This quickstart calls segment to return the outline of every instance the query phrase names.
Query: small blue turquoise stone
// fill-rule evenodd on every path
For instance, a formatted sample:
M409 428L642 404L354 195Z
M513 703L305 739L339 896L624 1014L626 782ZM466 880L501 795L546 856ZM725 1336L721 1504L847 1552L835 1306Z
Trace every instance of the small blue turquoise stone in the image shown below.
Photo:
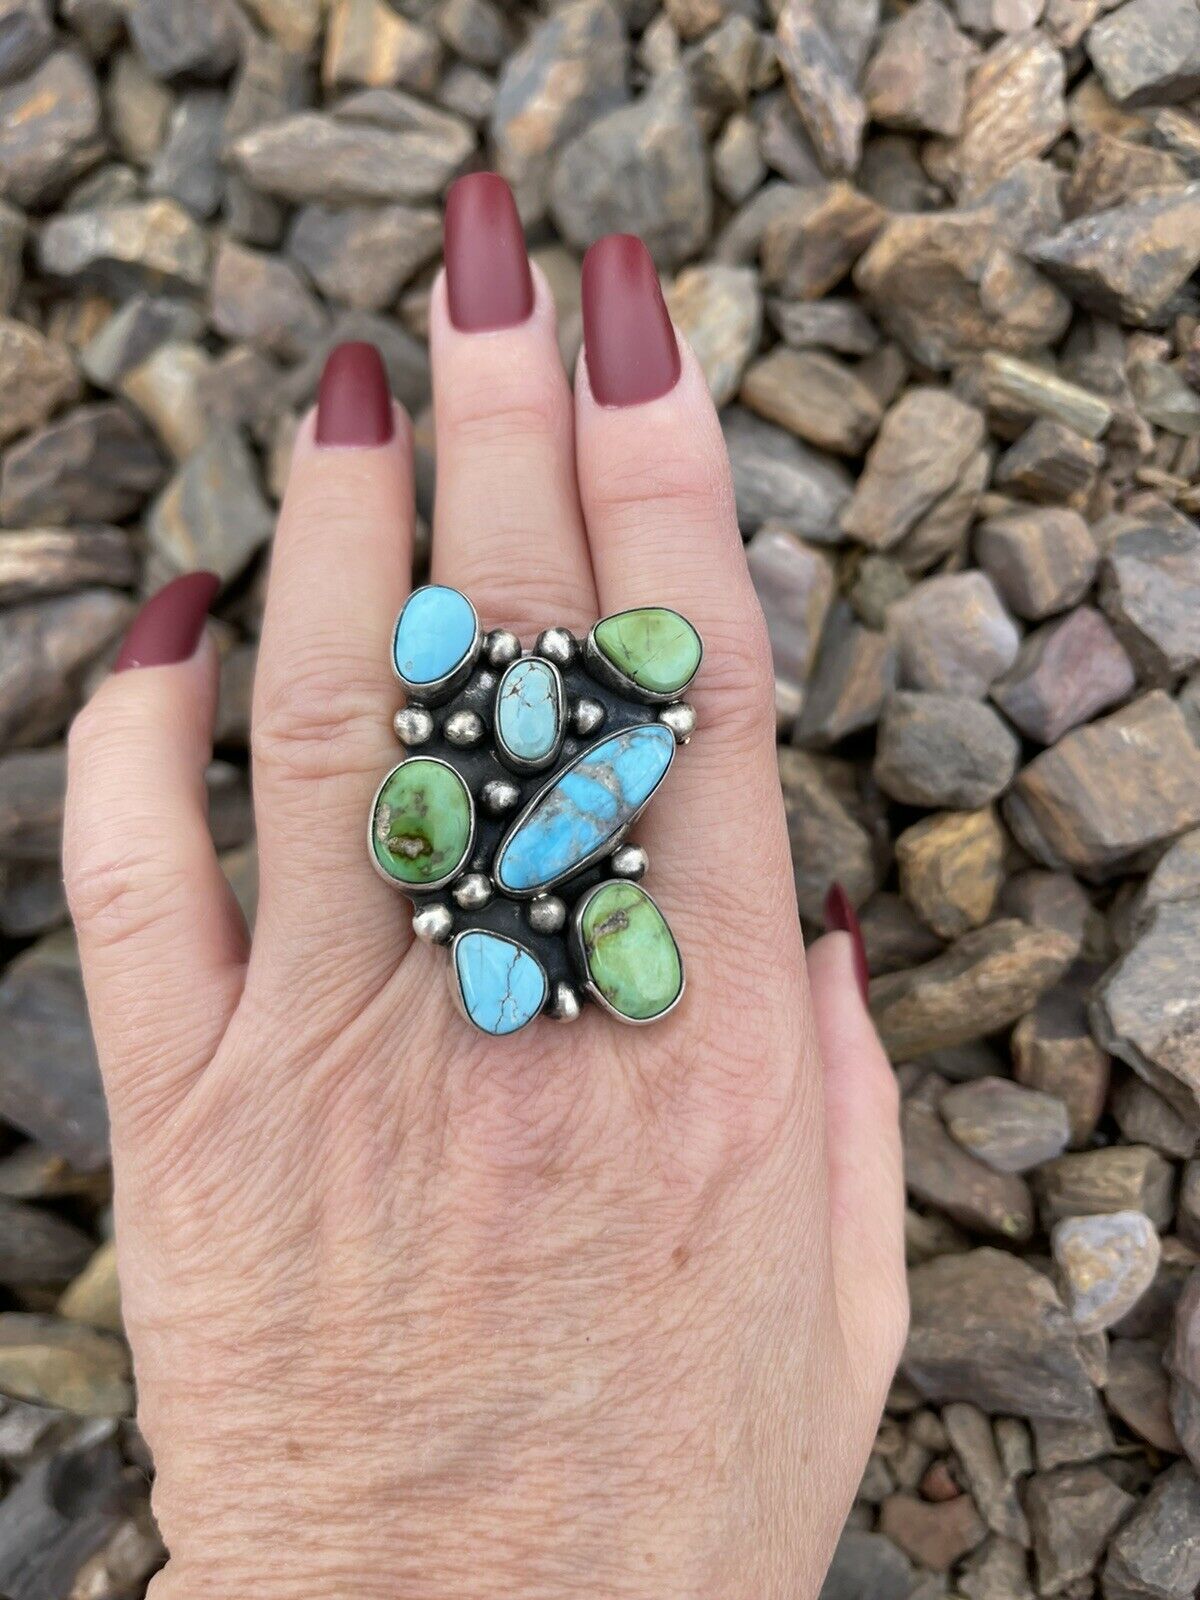
M469 659L478 644L478 622L472 606L465 596L453 588L432 585L415 590L401 611L395 630L393 649L396 671L405 684L417 688L433 684L453 673Z
M515 1033L535 1017L545 1004L549 987L545 971L535 957L513 941L483 930L470 930L461 935L455 943L454 954L456 978L465 1011L475 1026L494 1037Z
M494 876L500 888L516 894L529 894L549 885L597 853L627 825L655 791L670 766L676 749L674 735L661 723L636 726L602 739L550 784L527 817L519 821L501 845L495 861Z
M501 747L521 762L537 764L551 757L559 744L562 701L561 685L556 669L548 662L534 657L515 661L506 671L497 690L495 720Z

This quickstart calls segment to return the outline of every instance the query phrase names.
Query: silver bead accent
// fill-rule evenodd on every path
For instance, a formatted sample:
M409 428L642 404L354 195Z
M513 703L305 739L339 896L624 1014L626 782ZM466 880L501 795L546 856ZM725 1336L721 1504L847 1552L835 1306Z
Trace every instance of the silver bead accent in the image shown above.
M543 631L538 637L536 645L536 653L562 667L569 665L573 658L577 647L574 637L568 630L558 627L553 627Z
M405 745L411 748L426 743L432 736L434 729L433 718L426 708L418 706L408 706L396 712L393 721L393 725L396 736Z
M558 932L565 924L567 912L564 902L556 896L549 894L543 894L533 899L528 908L528 919L531 927L537 932L549 934Z
M449 940L453 931L453 917L448 908L440 903L418 908L414 913L412 923L413 931L416 937L423 942L433 944L444 944Z
M659 714L658 720L673 733L678 744L687 745L696 728L697 718L695 708L685 701L666 706Z
M504 668L521 656L521 643L516 634L506 629L499 628L494 630L487 635L485 642L485 653L490 664L497 668Z
M554 986L548 1009L549 1016L559 1021L570 1022L577 1020L581 1013L581 1003L578 993L571 984L565 981L559 981Z
M614 851L610 859L610 870L615 876L636 881L641 879L649 868L649 857L645 849L639 845L625 844Z
M443 728L444 735L448 742L462 749L475 745L484 737L485 729L482 719L476 712L469 710L460 710L453 713L446 721Z
M453 887L452 894L457 904L464 910L480 910L491 901L493 891L490 879L484 873L469 873L460 879Z
M491 815L501 815L511 810L518 804L520 797L520 788L514 783L505 779L492 779L483 785L479 797L482 805Z
M575 703L572 712L572 722L575 732L582 737L586 737L597 730L604 722L606 715L605 707L597 701L587 698L582 698Z

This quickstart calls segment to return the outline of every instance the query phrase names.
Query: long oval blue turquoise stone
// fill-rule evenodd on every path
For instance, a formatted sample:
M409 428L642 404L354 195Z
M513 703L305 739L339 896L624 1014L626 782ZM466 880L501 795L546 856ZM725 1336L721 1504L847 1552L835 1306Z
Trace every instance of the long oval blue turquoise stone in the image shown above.
M472 1022L484 1032L496 1036L511 1034L526 1025L542 1008L547 998L548 982L544 969L534 956L514 941L483 930L469 930L456 939L454 950L455 975L464 1009Z
M514 662L506 671L497 690L495 706L496 729L502 749L524 764L544 762L553 754L559 742L562 710L562 695L557 672L551 664L538 658L526 658Z
M652 722L608 736L588 750L547 787L528 815L519 821L500 846L494 866L495 881L503 889L516 894L530 894L554 882L600 851L629 823L654 792L669 769L676 749L674 735L662 724Z
M471 603L458 591L447 586L429 585L413 592L401 611L395 630L393 648L396 671L404 683L418 689L438 682L456 671L472 654L478 642L478 621Z

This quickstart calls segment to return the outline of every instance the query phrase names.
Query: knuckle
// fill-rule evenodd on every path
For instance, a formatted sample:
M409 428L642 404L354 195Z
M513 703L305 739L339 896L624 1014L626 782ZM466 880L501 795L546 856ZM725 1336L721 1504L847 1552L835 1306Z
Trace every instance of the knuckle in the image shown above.
M182 865L162 850L149 850L129 839L118 838L100 844L80 839L69 832L64 842L64 880L71 916L94 943L107 947L125 943L164 923L187 901L188 879Z
M718 719L735 719L746 728L749 735L756 739L762 726L775 724L774 691L774 672L770 646L761 618L750 615L743 626L729 629L724 635L706 643L702 685L707 711Z
M374 772L378 768L381 728L386 728L387 714L386 696L377 674L330 652L273 681L260 683L251 732L252 759L259 767L285 779L294 778L310 782L339 773L361 770Z
M457 385L439 401L439 435L474 451L499 446L509 449L518 440L527 450L531 442L537 445L558 441L566 433L569 420L566 386L549 372L524 371L497 385Z
M711 522L715 514L733 525L733 494L727 464L719 452L707 449L676 449L656 451L652 448L592 464L588 496L592 508L618 529L626 520L642 528L646 525L646 512L667 508L698 521Z

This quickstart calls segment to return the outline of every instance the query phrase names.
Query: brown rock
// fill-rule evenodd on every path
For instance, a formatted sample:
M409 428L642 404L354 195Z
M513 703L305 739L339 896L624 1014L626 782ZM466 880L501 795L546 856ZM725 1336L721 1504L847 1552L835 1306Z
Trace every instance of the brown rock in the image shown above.
M303 207L295 216L287 239L288 254L301 266L325 297L356 308L379 310L392 305L404 284L439 254L441 246L441 217L434 208L398 206L357 206L338 208L315 204Z
M181 76L220 77L234 64L238 50L239 29L237 12L229 0L211 0L199 7L187 0L128 0L126 10L130 32L138 49L154 76L165 79Z
M1100 602L1145 681L1168 685L1200 660L1200 529L1181 519L1167 524L1144 523L1122 531L1106 549L1101 573Z
M98 161L104 150L101 104L92 70L81 58L67 49L54 53L27 77L0 89L0 195L24 207L41 207L60 197L62 190Z
M321 78L327 87L360 86L364 87L401 86L428 95L437 85L443 51L435 34L396 12L382 0L335 0L327 29Z
M1090 587L1100 557L1083 517L1068 509L1022 509L983 522L975 537L976 557L991 577L1006 603L1021 617L1040 621L1078 602Z
M1151 915L1139 939L1106 976L1092 1008L1092 1022L1100 1041L1129 1065L1191 1123L1200 1118L1200 1036L1196 1024L1200 1003L1193 980L1195 941L1200 935L1200 899L1159 906Z
M1122 931L1122 942L1131 942L1132 934L1143 930L1151 913L1157 906L1190 899L1200 896L1200 829L1184 835L1167 849L1130 904L1128 918L1129 938Z
M786 197L765 223L760 249L764 282L784 295L804 301L816 301L845 277L886 221L882 207L844 181L837 181L828 184L798 189Z
M817 660L805 694L801 715L793 734L794 743L819 750L876 724L884 701L896 686L895 650L886 635L858 625L847 602L837 602L826 623Z
M1159 1230L1169 1226L1173 1208L1173 1168L1157 1152L1146 1147L1116 1145L1108 1147L1067 1154L1042 1166L1037 1175L1036 1182L1043 1223L1048 1230L1066 1218L1090 1217L1125 1211L1142 1211Z
M1119 105L1128 106L1187 99L1200 88L1200 13L1186 0L1134 0L1095 23L1087 35L1086 48L1110 98Z
M1200 755L1176 706L1160 691L1153 691L1107 718L1075 731L1036 758L1021 773L1005 807L1009 825L1022 844L1045 865L1070 868L1094 880L1111 876L1139 852L1173 838L1200 822Z
M903 1060L984 1037L1003 1028L1031 1009L1040 995L1060 977L1074 954L1069 938L1055 932L1031 928L1014 920L1003 920L966 934L942 955L916 969L882 977L872 982L871 1007L886 1048L894 1060Z
M1170 1405L1173 1424L1185 1451L1194 1465L1200 1456L1200 1270L1191 1274L1180 1297L1175 1314L1171 1339L1165 1357L1165 1363L1170 1376Z
M897 645L901 683L907 687L970 697L983 697L993 680L1011 667L1017 655L1020 633L1000 602L988 577L978 572L944 574L921 583L891 609L888 621Z
M166 576L200 568L216 572L225 582L237 576L271 536L274 520L261 491L254 462L242 438L232 429L217 428L177 472L149 512L148 535L152 549Z
M1099 133L1086 138L1064 190L1064 212L1071 219L1104 210L1160 191L1181 189L1186 184L1188 175L1184 167L1169 153L1104 133Z
M1117 1534L1109 1548L1102 1578L1103 1600L1188 1600L1200 1583L1200 1477L1185 1463L1177 1463L1156 1479L1150 1493Z
M1160 1239L1148 1218L1137 1210L1067 1218L1054 1225L1051 1243L1069 1312L1082 1333L1093 1334L1105 1331L1129 1312L1153 1282L1161 1253Z
M231 341L242 340L288 360L305 354L324 329L326 318L315 298L285 261L226 240L218 247L212 278L212 321L218 332Z
M1005 839L991 807L979 811L945 813L928 817L906 829L896 840L896 854L902 892L919 916L942 938L951 939L987 921L993 909L1003 876Z
M1012 1044L1017 1081L1055 1096L1067 1107L1073 1146L1085 1144L1095 1130L1105 1106L1110 1075L1109 1059L1090 1036L1083 1003L1067 989L1054 989L1042 996L1033 1010L1021 1020L1014 1032Z
M1109 1409L1136 1434L1157 1449L1169 1454L1178 1454L1182 1450L1170 1415L1168 1378L1163 1366L1161 1346L1154 1339L1112 1339L1109 1348L1108 1376L1105 1386L1105 1399Z
M971 373L971 398L977 400L987 412L994 429L1006 437L1015 437L1031 422L1041 417L1058 422L1089 439L1099 438L1106 432L1113 418L1113 408L1107 399L1039 364L997 351L988 351Z
M1185 1160L1195 1154L1200 1130L1146 1083L1133 1076L1120 1085L1113 1097L1112 1112L1126 1143L1149 1145L1168 1157Z
M1048 419L1038 419L1000 458L995 471L995 487L1013 491L1038 503L1083 503L1105 458L1103 448L1063 425Z
M992 685L991 696L1020 731L1043 745L1054 745L1071 729L1126 698L1133 691L1136 681L1131 663L1105 619L1093 608L1084 606L1039 628L1023 641L1012 669Z
M952 490L965 463L975 454L983 440L984 427L981 415L946 391L930 388L913 388L889 410L882 423L853 496L842 517L843 530L852 538L874 548L887 548L899 542L931 508Z
M994 799L1010 785L1020 756L1017 741L990 708L975 700L946 694L896 693L886 702L880 723L874 774L881 788L893 798L907 804L958 810L977 809Z
M7 0L2 12L3 28L0 37L0 83L6 83L26 75L44 59L54 43L54 28L45 0Z
M107 402L81 407L10 448L0 470L0 520L10 525L38 522L119 521L141 507L162 478L162 460L145 428L122 405Z
M736 394L746 367L759 345L762 325L762 299L756 276L750 269L713 263L684 269L665 293L673 321L689 342L703 370L715 405L722 408Z
M715 186L724 199L734 206L741 204L763 183L767 169L760 148L757 130L750 115L735 112L727 121L713 146L713 174Z
M1057 232L1030 245L1029 256L1076 299L1108 317L1132 324L1153 323L1200 262L1200 184L1192 184L1182 190L1149 196L1070 223Z
M945 1572L983 1540L986 1528L968 1495L937 1504L931 1504L913 1495L896 1494L889 1497L881 1507L879 1529L913 1560L936 1571Z
M624 27L606 0L574 0L554 11L534 29L525 45L510 58L498 84L490 131L496 150L497 170L513 185L523 216L531 220L542 215L547 204L551 166L558 151L589 122L625 101L628 45Z
M825 348L844 355L863 356L871 354L880 347L880 334L871 319L856 301L833 297L815 302L772 298L767 301L767 316L784 342L794 349Z
M859 918L867 953L869 971L875 976L911 967L940 952L943 942L916 917L908 903L897 894L882 892L875 895L860 909Z
M853 902L865 901L877 886L878 877L870 835L845 804L819 760L798 750L782 747L777 751L801 917L812 923L822 923L824 900L833 881L841 882Z
M44 1316L9 1312L0 1314L0 1389L15 1397L90 1417L129 1416L133 1405L128 1351L122 1341L108 1334L76 1324Z
M958 1403L944 1407L942 1420L974 1501L989 1528L1003 1539L1029 1545L1029 1531L1016 1492L1012 1476L1001 1459L992 1425L989 1419L973 1405Z
M843 464L807 446L788 433L737 407L730 407L721 419L732 471L739 525L746 535L769 522L779 522L803 538L825 544L835 544L840 537L839 518L850 494L850 478Z
M80 280L122 294L133 288L160 289L193 289L205 285L209 250L207 237L191 216L172 200L157 199L60 214L45 224L39 243L39 260L44 271L54 277Z
M123 632L134 612L127 598L108 589L88 589L74 595L11 607L4 614L4 626L0 630L0 746L41 740L59 732L75 705L79 680L85 668Z
M1083 1466L1038 1473L1030 1479L1025 1496L1033 1538L1039 1594L1048 1597L1063 1593L1092 1574L1112 1533L1137 1502L1098 1467Z
M747 561L766 620L772 648L775 675L777 712L781 725L790 725L803 705L806 687L835 590L834 566L827 556L782 527L769 526L761 528L747 545Z
M906 1188L913 1199L925 1206L932 1206L969 1231L1022 1241L1031 1237L1034 1221L1033 1200L1027 1185L1019 1176L999 1172L981 1162L950 1137L938 1111L948 1087L936 1074L931 1074L903 1102L901 1117Z
M63 404L76 398L80 387L79 377L69 350L59 343L47 339L25 323L9 318L0 318L0 444L43 423Z
M197 345L169 342L158 347L143 363L126 374L120 386L120 393L132 403L151 425L166 448L177 459L184 459L201 444L213 420L203 401L204 384L213 366L206 351Z
M66 783L65 751L60 745L28 750L13 750L0 757L0 855L10 861L57 861L60 855L63 808Z
M819 448L841 455L860 456L878 428L883 413L874 395L847 365L822 352L792 350L781 344L753 365L746 374L740 394L743 404Z
M937 1258L910 1273L911 1327L902 1372L925 1399L936 1402L967 1401L985 1411L1027 1417L1085 1420L1093 1414L1094 1391L1076 1332L1049 1279L1019 1258L1001 1250L987 1248Z
M856 69L847 56L841 30L826 28L818 0L786 0L778 17L776 36L780 64L788 90L825 171L834 177L852 173L858 167L866 109L856 86Z
M1030 32L997 42L971 75L961 128L954 140L932 147L926 162L933 176L961 195L976 196L1023 159L1039 156L1053 145L1067 128L1063 56L1042 33Z
M1082 947L1093 912L1087 892L1072 875L1036 869L1028 869L1009 878L1001 891L1000 904L1007 914L1016 916L1036 926L1049 926L1067 934Z
M57 1307L60 1317L118 1334L123 1331L115 1243L108 1241L92 1254L85 1267L64 1290Z
M917 4L884 27L865 79L864 92L872 121L908 131L956 135L960 130L965 112L967 75L976 53L970 41L960 32L941 0L918 0Z
M135 581L137 566L131 541L122 530L99 526L67 529L36 528L0 534L0 605L97 584L130 587Z
M436 13L436 24L439 34L455 54L482 70L499 67L514 48L510 26L503 11L490 0L443 0Z
M955 1086L946 1094L941 1105L943 1119L956 1142L998 1173L1023 1173L1061 1154L1067 1147L1070 1131L1065 1105L1053 1096L997 1077L988 1077Z
M115 392L128 373L141 365L160 346L168 342L193 342L202 331L205 319L194 305L172 298L135 294L106 321L80 352L81 365L89 378L98 387Z

